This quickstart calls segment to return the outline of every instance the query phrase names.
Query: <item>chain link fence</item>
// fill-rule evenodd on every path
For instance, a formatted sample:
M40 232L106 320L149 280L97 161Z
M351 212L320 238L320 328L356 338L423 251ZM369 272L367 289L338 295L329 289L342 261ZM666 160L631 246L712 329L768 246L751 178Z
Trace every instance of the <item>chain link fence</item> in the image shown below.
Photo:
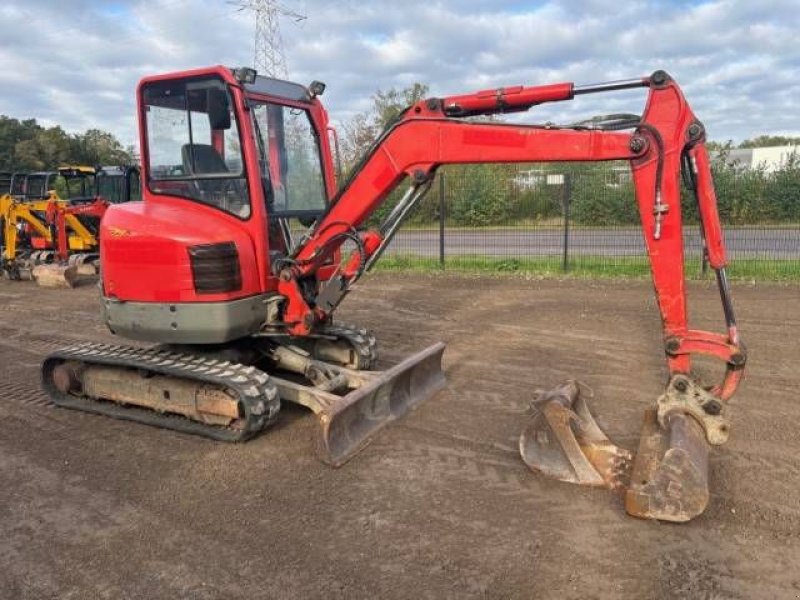
M478 165L441 168L431 190L388 247L383 260L383 268L426 268L621 275L646 275L649 271L628 164L574 165ZM800 169L792 168L777 172L725 170L714 175L732 277L761 279L800 279ZM706 269L696 206L691 192L686 190L682 199L687 269L689 276L702 276ZM375 218L391 210L392 198Z

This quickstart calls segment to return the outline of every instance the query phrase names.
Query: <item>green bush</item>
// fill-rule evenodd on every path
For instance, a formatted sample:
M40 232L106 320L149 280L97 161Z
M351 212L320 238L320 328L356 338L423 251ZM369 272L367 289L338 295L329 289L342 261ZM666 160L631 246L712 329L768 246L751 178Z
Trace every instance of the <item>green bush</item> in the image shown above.
M770 208L770 216L774 219L796 223L800 223L800 163L795 155L785 168L775 173L769 179L764 189L765 202Z
M449 190L449 209L448 216L451 222L458 225L473 226L497 225L509 222L512 215L512 207L511 196L509 192L510 180L503 166L484 164L479 165L470 165L451 169L454 176L450 178L454 181Z

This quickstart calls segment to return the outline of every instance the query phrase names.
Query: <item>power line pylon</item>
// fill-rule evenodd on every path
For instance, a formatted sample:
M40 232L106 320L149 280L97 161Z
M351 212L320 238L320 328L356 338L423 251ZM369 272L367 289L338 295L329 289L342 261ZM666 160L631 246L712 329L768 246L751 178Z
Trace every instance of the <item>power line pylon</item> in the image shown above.
M290 10L274 0L229 0L228 3L237 7L239 12L247 10L254 13L256 22L253 66L261 74L278 78L286 78L288 71L281 33L279 20L281 16L289 17L298 22L307 19L306 15Z

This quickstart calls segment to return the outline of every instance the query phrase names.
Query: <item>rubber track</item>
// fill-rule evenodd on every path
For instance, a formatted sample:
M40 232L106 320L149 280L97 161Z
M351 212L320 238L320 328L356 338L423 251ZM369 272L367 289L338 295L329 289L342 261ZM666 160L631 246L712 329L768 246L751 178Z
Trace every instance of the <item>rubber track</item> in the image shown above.
M236 442L252 437L275 421L280 408L280 401L276 387L264 372L254 367L228 361L152 348L137 348L86 342L61 349L47 356L42 364L42 386L55 405L90 412L211 438L219 441ZM236 428L208 425L176 414L162 413L144 408L90 399L60 392L54 385L52 375L55 367L66 361L73 361L88 365L122 367L209 384L227 389L237 396L245 427Z
M315 331L314 333L327 336L333 336L340 340L344 340L355 349L358 359L358 364L354 365L347 365L349 368L359 370L369 370L375 367L378 357L377 339L371 332L364 328L359 327L341 322L333 324L324 325Z

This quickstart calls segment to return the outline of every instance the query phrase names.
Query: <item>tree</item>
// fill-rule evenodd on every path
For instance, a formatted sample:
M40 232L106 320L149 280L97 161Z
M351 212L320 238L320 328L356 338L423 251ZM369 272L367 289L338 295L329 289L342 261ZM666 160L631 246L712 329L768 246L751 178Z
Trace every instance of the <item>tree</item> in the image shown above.
M89 129L85 133L73 135L71 140L72 144L71 159L77 163L90 165L111 164L123 164L131 161L131 156L123 147L121 143L110 133L96 129Z
M508 223L513 210L509 189L511 181L506 165L490 164L472 164L470 165L454 165L448 168L448 178L455 195L451 202L451 215L455 223L460 225L475 226L498 225Z
M103 164L132 164L134 157L130 149L123 148L121 144L111 133L96 129L90 129L83 133L71 134L58 125L48 128L41 127L35 119L20 120L0 115L0 170L9 171L26 171L53 170L64 164L83 164L93 166Z
M372 144L377 137L377 127L372 124L369 113L359 113L343 124L343 136L340 149L342 162L346 172L349 172Z
M414 104L427 96L429 89L427 85L419 83L414 83L413 85L399 91L393 88L385 92L379 91L372 97L374 105L375 117L375 124L382 130L392 122L397 119L405 108Z
M16 151L18 143L25 141L33 140L41 129L34 119L21 121L5 116L0 116L0 169L8 171L14 169L18 162Z
M800 137L795 137L775 135L761 135L749 140L746 140L739 144L738 148L754 148L774 146L795 145L800 145Z

